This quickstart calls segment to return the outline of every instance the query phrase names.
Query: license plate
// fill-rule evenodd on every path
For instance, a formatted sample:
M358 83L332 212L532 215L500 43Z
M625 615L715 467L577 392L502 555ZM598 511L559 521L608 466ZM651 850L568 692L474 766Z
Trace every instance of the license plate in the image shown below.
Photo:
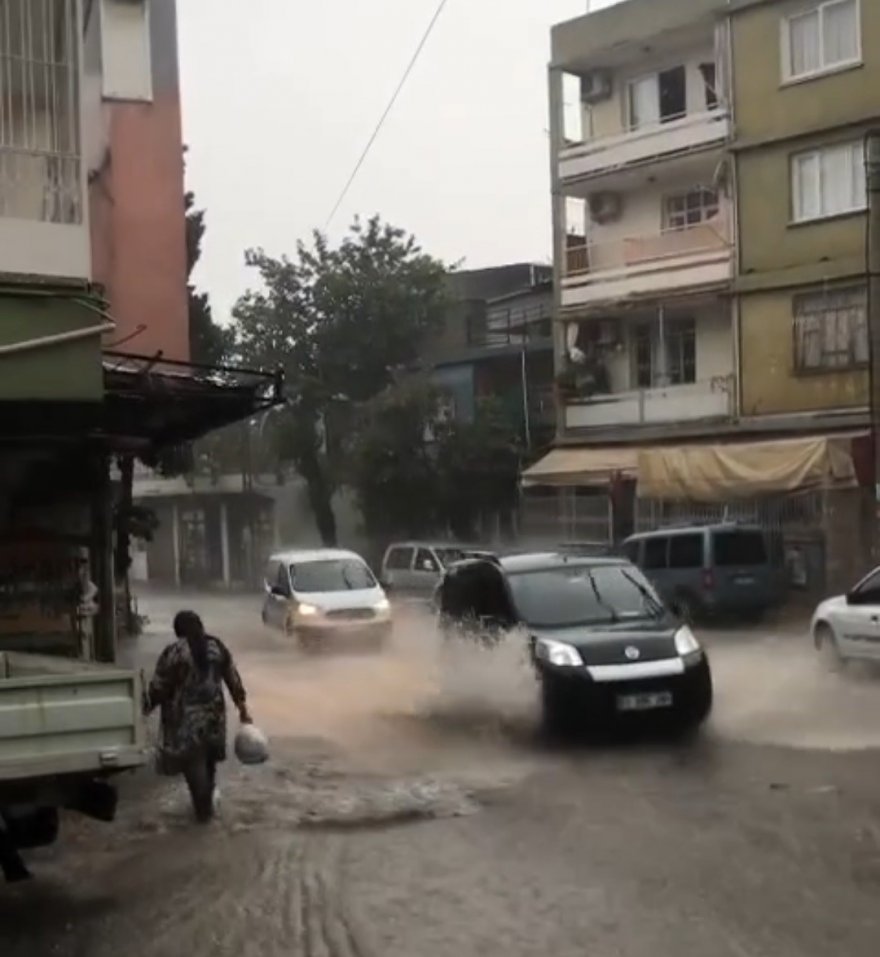
M673 703L673 695L667 691L657 693L619 696L617 700L618 710L626 712L651 710L671 707Z

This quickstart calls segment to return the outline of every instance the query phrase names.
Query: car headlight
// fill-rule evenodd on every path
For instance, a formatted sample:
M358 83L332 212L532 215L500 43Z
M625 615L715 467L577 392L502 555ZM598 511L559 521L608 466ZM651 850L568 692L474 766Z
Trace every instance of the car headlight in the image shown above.
M675 634L674 640L676 653L683 658L691 657L699 654L702 650L701 645L689 626L685 625L679 628Z
M377 612L385 612L390 610L390 601L386 598L382 598L373 606L373 610Z
M583 665L583 660L577 649L569 644L548 639L538 639L536 643L536 654L539 659L557 667L579 667Z
M318 615L320 610L318 607L307 603L300 603L297 609L298 615L302 617L313 617Z

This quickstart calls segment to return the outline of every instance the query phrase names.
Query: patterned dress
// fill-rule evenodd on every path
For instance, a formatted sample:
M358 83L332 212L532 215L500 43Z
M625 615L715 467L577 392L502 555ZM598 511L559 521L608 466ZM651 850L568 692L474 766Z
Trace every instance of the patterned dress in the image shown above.
M220 640L206 635L208 664L207 670L203 675L196 666L187 639L180 638L165 648L158 661L147 695L147 710L160 707L161 721L160 740L157 755L157 768L161 774L172 775L181 774L195 759L204 758L213 763L226 760L227 736L226 711L223 688L225 684L235 705L240 709L246 702L246 693L230 652Z

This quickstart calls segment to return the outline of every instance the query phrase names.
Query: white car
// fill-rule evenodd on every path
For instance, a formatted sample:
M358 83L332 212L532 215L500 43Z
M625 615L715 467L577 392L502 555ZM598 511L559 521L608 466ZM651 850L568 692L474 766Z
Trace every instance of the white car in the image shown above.
M811 633L817 649L826 654L832 664L854 659L880 661L880 568L876 568L844 595L835 596L820 603L813 615L811 626Z
M264 581L266 593L262 614L263 622L297 639L303 648L317 648L338 637L360 639L383 645L390 633L392 624L390 603L366 562L354 552L336 549L315 549L280 552L270 557Z

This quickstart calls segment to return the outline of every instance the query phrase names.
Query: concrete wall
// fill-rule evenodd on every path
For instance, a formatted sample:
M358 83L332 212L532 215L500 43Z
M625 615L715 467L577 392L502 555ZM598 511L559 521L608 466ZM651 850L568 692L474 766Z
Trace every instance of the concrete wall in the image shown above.
M740 312L742 399L742 414L749 416L768 414L829 410L868 405L868 374L866 370L796 374L794 368L793 296L802 290L782 289L762 292L740 297Z
M857 213L806 223L792 224L791 155L816 147L860 140L864 134L864 127L830 132L740 153L737 159L740 241L740 273L743 285L750 288L796 282L820 281L864 271L865 213Z
M782 17L805 8L804 0L786 0L779 2L747 5L731 18L737 136L745 142L785 138L815 129L857 122L880 115L880 101L876 95L880 83L880 46L876 39L880 34L880 5L874 0L860 0L863 66L803 82L785 84L783 75L781 29Z
M167 358L188 359L189 349L185 230L183 150L177 57L176 0L150 0L150 41L153 101L105 100L101 109L89 108L87 135L106 145L102 151L92 151L90 198L94 278L105 287L111 311L118 324L114 339L134 336L123 346L128 351L151 354L161 350ZM92 39L89 70L94 77L94 43Z

